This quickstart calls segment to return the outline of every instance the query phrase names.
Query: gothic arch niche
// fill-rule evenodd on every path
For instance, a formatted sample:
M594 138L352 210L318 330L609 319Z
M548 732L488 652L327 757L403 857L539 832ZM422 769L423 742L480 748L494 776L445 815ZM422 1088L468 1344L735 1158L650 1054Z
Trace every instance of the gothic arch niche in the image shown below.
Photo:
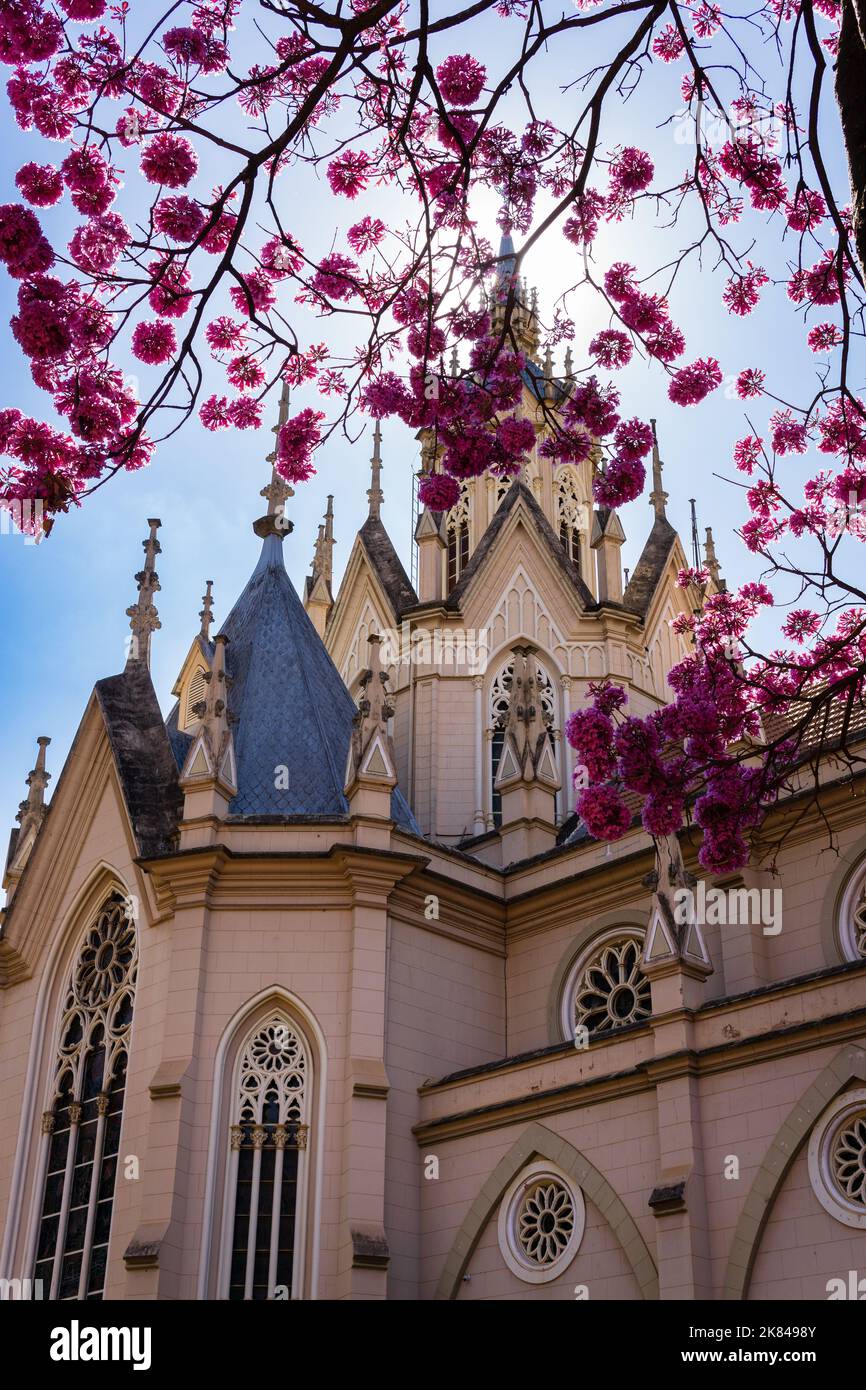
M315 1296L317 1249L315 1213L319 1193L322 1144L323 1046L320 1031L280 992L271 992L230 1027L219 1050L207 1185L205 1223L198 1296L237 1301L298 1300Z
M101 1300L105 1287L138 965L138 940L133 899L113 889L90 920L62 977L65 981L60 1002L46 1108L43 1112L34 1190L39 1202L28 1246L27 1265L34 1279L42 1281L43 1296L64 1300Z
M505 730L514 664L513 654L498 667L489 687L487 705L487 729L489 750L487 777L487 813L491 825L498 828L501 824L501 796L494 786L505 738ZM559 726L559 703L554 676L545 660L537 656L536 673L541 697L543 717L548 730L555 760L558 757L554 732Z

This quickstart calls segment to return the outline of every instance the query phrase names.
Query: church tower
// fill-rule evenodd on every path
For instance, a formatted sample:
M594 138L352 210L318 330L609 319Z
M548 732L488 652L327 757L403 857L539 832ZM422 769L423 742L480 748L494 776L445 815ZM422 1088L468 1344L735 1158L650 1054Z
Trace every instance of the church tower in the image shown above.
M573 761L562 731L569 714L586 700L589 683L609 676L626 685L632 710L640 715L668 700L667 673L690 649L670 628L675 616L693 611L701 596L676 586L677 573L688 563L680 538L667 518L658 441L653 450L652 524L637 565L625 583L620 558L625 536L617 513L594 504L592 484L596 459L556 466L538 450L575 381L570 349L558 371L549 348L541 352L537 293L518 277L513 242L506 235L500 244L496 279L488 300L494 330L511 309L510 332L526 356L521 413L535 425L537 443L514 480L485 476L462 482L460 500L445 514L422 509L416 528L418 592L413 589L382 522L382 436L375 426L369 515L357 538L323 631L326 645L350 690L358 680L370 632L385 634L381 657L390 674L394 710L392 724L400 780L424 833L504 865L535 839L507 833L516 798L504 800L500 764L505 751L515 673L531 648L538 715L547 731L557 784L549 783L548 841L552 844L571 828ZM437 466L425 431L419 435L422 472Z

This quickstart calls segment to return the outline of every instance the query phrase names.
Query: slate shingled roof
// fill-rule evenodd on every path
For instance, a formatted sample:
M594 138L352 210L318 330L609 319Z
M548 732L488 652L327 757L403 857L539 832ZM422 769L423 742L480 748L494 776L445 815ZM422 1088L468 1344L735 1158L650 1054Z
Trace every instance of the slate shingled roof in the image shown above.
M229 639L225 662L231 681L228 694L237 763L238 791L229 806L231 816L331 817L349 814L343 788L349 743L356 707L307 614L284 567L281 536L271 535L264 540L260 560L221 630ZM420 835L417 824L399 788L392 793L392 816L400 826ZM177 730L177 708L169 717L167 730L179 766L182 762L190 738ZM276 787L276 769L283 764L288 770L288 789Z
M393 609L395 616L399 618L403 610L418 604L418 597L388 534L380 519L369 516L360 529L359 536L372 566L379 579Z
M623 607L643 617L648 613L652 600L670 557L671 551L678 537L677 531L666 519L657 517L654 523L637 564L633 571L623 596Z
M115 759L122 790L140 853L144 856L160 854L172 849L184 798L178 783L178 772L149 671L142 663L131 663L123 673L97 682L95 692L104 717L109 740Z

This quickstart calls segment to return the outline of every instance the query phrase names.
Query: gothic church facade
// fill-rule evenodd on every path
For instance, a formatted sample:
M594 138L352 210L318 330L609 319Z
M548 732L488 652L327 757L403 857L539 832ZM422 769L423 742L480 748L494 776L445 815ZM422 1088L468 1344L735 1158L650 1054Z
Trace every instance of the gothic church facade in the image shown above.
M674 928L670 896L697 866L690 836L654 847L638 823L614 846L590 841L571 811L573 760L562 729L593 681L609 676L627 688L630 710L642 714L666 701L666 674L688 651L670 623L701 599L675 582L687 556L667 516L659 449L654 450L651 527L634 573L623 578L619 519L592 504L591 464L556 468L534 455L516 480L475 479L449 514L420 513L417 583L411 583L383 524L381 435L375 431L368 514L337 589L332 571L333 511L329 501L302 599L284 569L289 488L273 473L260 520L261 556L242 594L217 629L210 589L165 719L148 668L157 619L159 521L149 523L126 670L97 683L48 806L47 738L42 738L8 855L0 952L0 1279L41 1279L44 1296L59 1299L648 1299L813 1299L866 1265L866 837L861 786L824 750L820 804L796 789L772 814L783 841L775 878L761 864L707 884L731 910ZM523 412L538 422L568 383L537 357L532 310L520 297L516 321L528 353ZM757 901L780 889L783 913L768 923L732 907ZM706 556L710 592L723 583L710 536Z

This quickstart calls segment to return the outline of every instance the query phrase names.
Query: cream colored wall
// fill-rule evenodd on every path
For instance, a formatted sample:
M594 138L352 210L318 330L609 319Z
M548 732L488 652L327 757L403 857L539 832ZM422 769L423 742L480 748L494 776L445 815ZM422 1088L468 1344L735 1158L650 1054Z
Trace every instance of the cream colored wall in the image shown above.
M500 956L473 948L438 934L392 920L390 927L386 1070L390 1081L386 1181L386 1227L390 1241L389 1297L417 1298L420 1214L425 1153L419 1149L411 1130L419 1118L418 1087L427 1079L499 1059L505 1050L504 961Z

